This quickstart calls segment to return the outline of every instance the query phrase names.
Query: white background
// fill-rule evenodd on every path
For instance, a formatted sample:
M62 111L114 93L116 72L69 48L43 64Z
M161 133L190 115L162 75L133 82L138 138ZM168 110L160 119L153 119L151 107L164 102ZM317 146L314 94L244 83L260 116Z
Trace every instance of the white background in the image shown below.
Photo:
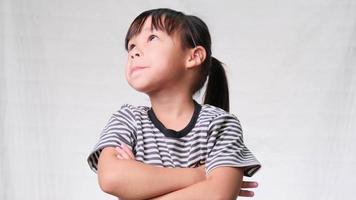
M261 183L253 199L296 200L306 199L341 200L354 199L352 194L356 184L356 111L356 0L315 0L205 1L201 0L183 1L55 0L0 0L0 200L27 200L116 199L100 190L95 173L90 170L86 162L86 158L96 142L101 131L112 113L125 103L140 105L149 105L148 97L132 89L127 83L124 76L126 53L124 49L124 38L131 21L144 10L161 7L173 8L202 18L208 24L213 40L213 56L226 63L231 95L231 112L237 115L241 122L246 143L263 165L262 169L251 179Z

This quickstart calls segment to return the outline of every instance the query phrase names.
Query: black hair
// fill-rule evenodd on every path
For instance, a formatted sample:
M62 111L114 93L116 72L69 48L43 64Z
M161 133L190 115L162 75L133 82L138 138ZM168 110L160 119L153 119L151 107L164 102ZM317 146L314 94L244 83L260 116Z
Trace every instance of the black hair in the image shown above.
M126 35L125 42L125 49L128 50L128 41L134 36L140 33L146 19L150 16L152 21L151 25L151 29L163 30L169 35L171 35L178 32L182 43L182 48L193 48L200 45L206 50L206 57L202 64L200 77L197 82L193 87L193 92L194 94L202 89L207 79L208 81L204 97L204 104L209 104L223 109L229 113L229 95L228 84L225 70L222 63L211 55L211 37L207 26L199 17L192 15L187 15L182 12L166 8L160 8L145 11L138 15L131 24Z

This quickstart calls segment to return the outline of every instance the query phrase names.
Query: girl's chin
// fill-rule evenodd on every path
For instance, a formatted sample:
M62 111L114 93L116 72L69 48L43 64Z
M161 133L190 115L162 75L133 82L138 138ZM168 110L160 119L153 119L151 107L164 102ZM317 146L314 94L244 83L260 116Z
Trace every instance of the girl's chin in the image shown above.
M144 83L139 83L138 81L136 82L129 82L129 85L134 89L139 92L141 92L146 93L150 91L150 89L149 85L148 85Z

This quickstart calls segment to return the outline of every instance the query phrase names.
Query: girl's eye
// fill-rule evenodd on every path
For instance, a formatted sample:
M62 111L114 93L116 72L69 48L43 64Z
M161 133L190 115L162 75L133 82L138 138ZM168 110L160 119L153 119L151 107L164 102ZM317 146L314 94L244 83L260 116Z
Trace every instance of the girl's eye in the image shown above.
M158 38L156 35L150 35L148 39L150 41L151 41L155 38L157 37Z
M129 45L128 51L131 51L135 46L136 45L133 44Z

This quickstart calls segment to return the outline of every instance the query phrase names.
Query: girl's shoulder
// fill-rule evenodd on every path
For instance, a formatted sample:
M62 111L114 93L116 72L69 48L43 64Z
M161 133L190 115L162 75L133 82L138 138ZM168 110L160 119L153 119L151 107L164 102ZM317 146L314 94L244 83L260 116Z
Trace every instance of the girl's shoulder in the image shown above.
M121 109L125 108L133 110L142 110L146 111L150 109L150 107L145 105L136 105L128 103L124 103L121 107Z
M242 134L242 128L241 123L238 117L234 114L226 111L218 107L210 105L204 105L206 109L204 109L208 116L209 121L208 125L209 133L220 134L231 134L237 136L243 135Z
M239 126L241 126L240 121L237 115L230 112L228 112L221 108L208 104L204 104L203 106L202 113L202 117L203 115L205 119L208 118L210 122L209 125L209 127L217 124L232 123L236 124Z
M149 106L141 105L136 105L128 103L125 103L121 105L120 108L115 111L115 113L119 114L120 113L124 113L132 115L147 115L147 111L151 108Z
M231 113L226 111L221 108L208 104L203 104L202 110L203 114L211 117L214 118L226 116L229 116L236 117L235 115Z

